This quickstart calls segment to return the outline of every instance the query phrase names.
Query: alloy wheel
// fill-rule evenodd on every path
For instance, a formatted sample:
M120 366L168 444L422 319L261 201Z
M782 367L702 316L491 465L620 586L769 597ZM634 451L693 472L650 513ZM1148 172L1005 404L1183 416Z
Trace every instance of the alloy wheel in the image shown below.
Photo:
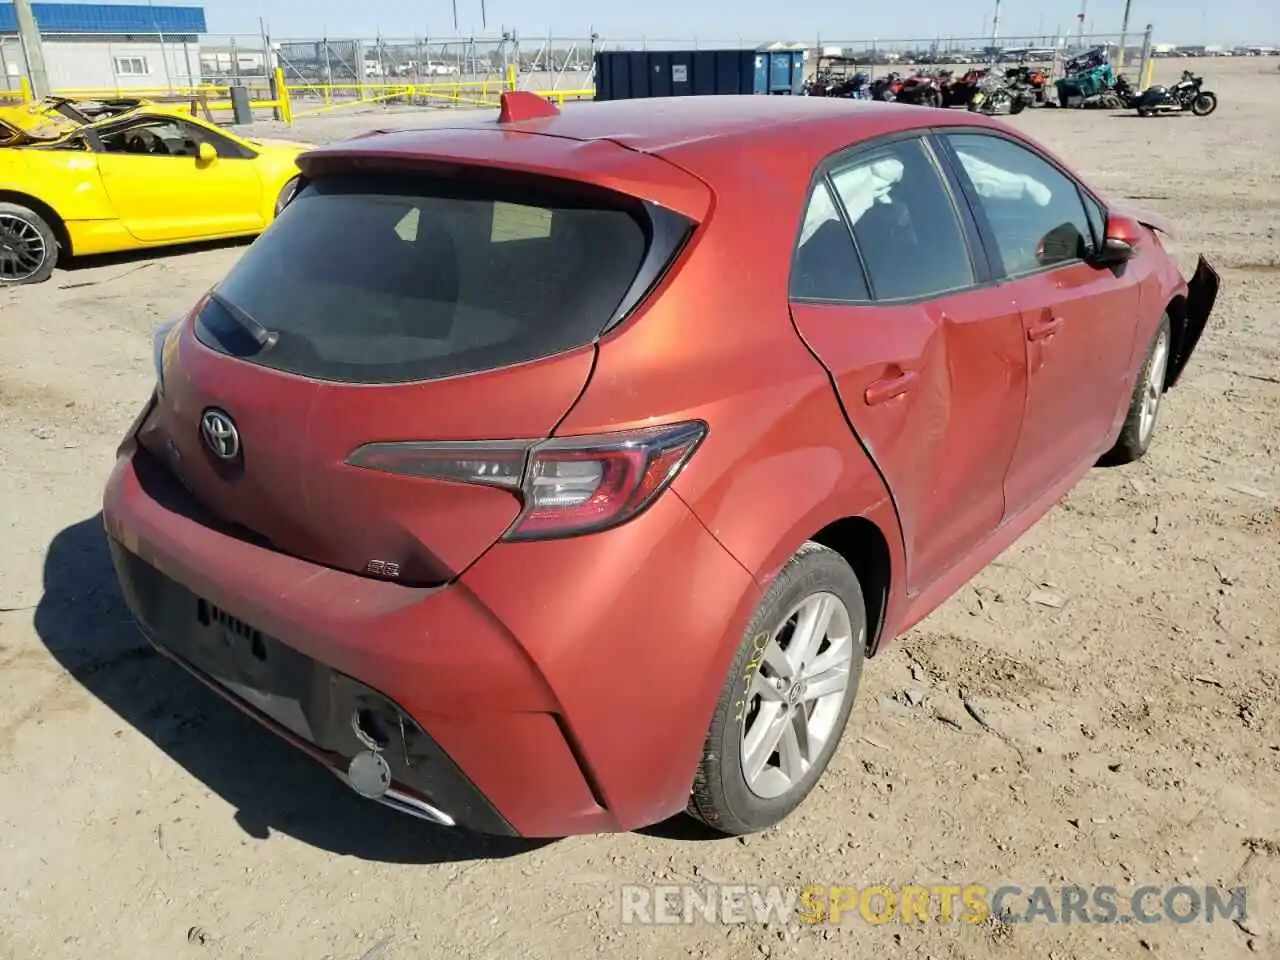
M774 799L788 792L804 778L831 738L839 734L837 726L848 691L855 643L864 643L864 635L855 636L849 612L840 598L829 592L812 594L796 606L756 654L757 665L750 686L741 733L742 770L749 790L761 799Z
M1167 331L1162 331L1153 351L1147 374L1139 422L1139 432L1141 441L1145 443L1152 431L1163 393L1169 353L1169 337Z
M0 213L0 282L21 282L35 275L44 263L49 251L40 230L33 224L16 214Z

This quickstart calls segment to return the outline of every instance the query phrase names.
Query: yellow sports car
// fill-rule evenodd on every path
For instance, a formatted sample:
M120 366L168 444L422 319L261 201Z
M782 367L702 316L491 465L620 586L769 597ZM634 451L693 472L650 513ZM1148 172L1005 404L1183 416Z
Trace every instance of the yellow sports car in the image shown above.
M253 235L263 231L291 196L299 173L295 160L310 144L243 138L194 116L186 109L149 103L105 105L90 122L83 122L89 112L49 102L29 106L0 108L0 285L37 283L48 279L60 258L150 248L190 242Z

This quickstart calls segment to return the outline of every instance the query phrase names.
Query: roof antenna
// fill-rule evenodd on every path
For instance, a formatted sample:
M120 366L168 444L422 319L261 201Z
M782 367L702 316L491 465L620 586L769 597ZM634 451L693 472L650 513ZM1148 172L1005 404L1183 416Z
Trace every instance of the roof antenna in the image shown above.
M547 98L531 91L518 90L502 92L500 100L500 114L497 122L501 124L553 117L560 114L559 109Z

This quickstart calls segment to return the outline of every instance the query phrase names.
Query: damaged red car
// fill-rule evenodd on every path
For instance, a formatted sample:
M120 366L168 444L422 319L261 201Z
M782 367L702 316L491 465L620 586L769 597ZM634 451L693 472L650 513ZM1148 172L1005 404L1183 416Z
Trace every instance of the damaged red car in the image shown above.
M1165 221L1113 203L1046 148L995 120L913 107L802 97L696 97L589 104L557 110L531 94L508 94L500 115L463 116L426 130L382 131L304 154L300 189L279 218L185 317L156 335L156 388L123 442L105 493L103 516L127 604L155 646L367 797L439 824L533 838L636 829L687 811L724 834L754 832L783 820L812 790L840 744L865 661L972 578L1098 464L1142 458L1214 308L1219 278L1203 257L1188 283L1164 248Z

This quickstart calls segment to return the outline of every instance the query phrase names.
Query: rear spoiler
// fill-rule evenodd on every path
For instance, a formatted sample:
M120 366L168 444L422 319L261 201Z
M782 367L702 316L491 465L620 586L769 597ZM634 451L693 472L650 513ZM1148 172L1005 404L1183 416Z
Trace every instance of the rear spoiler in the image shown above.
M1170 221L1162 215L1152 210L1135 207L1125 204L1118 204L1114 206L1116 211L1132 218L1151 229L1171 237L1175 235Z

